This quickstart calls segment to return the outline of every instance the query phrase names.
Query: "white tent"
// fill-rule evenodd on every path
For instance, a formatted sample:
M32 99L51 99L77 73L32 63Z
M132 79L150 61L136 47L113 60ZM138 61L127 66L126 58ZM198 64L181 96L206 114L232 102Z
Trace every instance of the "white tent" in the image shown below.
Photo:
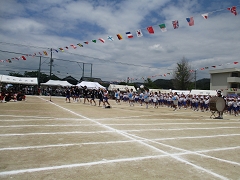
M190 90L172 90L173 93L177 92L178 95L184 94L185 95L189 95L190 94Z
M99 89L100 88L105 89L105 87L101 85L97 82L93 82L83 81L82 82L77 84L76 86L81 87L82 87L86 86L88 90L89 89Z
M38 81L37 78L29 77L17 77L5 75L0 75L0 82L2 83L17 84L33 85L38 85Z
M208 95L215 96L217 94L216 90L191 90L190 94L193 95Z
M122 85L120 85L110 84L108 88L109 91L113 91L118 89L123 92L126 92L127 89L130 89L128 90L133 89L133 92L136 92L136 90L134 86Z
M66 81L54 80L49 80L49 81L45 83L41 83L42 86L56 86L67 87L74 86Z

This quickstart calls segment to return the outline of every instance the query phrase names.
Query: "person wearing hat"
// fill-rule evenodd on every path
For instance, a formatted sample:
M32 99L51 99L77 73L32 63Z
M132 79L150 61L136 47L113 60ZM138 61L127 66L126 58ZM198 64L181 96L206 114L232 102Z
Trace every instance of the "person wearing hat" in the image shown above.
M223 119L223 110L222 112L218 111L218 117L214 118L217 119ZM218 90L217 93L217 97L223 98L222 97L221 90Z

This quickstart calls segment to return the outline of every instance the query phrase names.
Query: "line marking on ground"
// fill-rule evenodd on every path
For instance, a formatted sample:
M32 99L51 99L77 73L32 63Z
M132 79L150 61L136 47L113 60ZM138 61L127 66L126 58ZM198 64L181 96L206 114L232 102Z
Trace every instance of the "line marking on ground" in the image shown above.
M84 116L76 113L68 109L56 104L52 102L49 102L52 104L71 113L84 118L99 125L119 134L130 139L135 140L139 143L154 150L181 162L189 165L197 169L205 172L221 179L226 180L227 180L227 178L216 173L188 161L184 159L174 155L168 153L153 146L141 141L137 141L139 140L137 139L145 139L140 137L133 135L129 134L129 133L118 130L100 123ZM0 175L5 175L22 173L29 172L33 172L45 170L52 170L58 168L58 169L63 167L67 168L72 167L76 167L76 164L71 164L73 165L68 165L56 166L41 168L30 169L20 170L11 171L1 172ZM152 142L157 143L157 142L146 139L150 142ZM88 163L92 165L96 162L91 162L93 163ZM45 100L44 98L38 97L39 98L43 100ZM117 160L112 160L113 162ZM163 144L163 145L167 146L164 144Z

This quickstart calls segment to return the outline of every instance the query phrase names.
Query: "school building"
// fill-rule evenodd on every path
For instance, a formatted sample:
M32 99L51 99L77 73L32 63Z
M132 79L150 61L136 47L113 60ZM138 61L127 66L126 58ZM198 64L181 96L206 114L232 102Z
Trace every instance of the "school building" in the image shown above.
M224 95L228 95L232 94L233 95L237 94L240 95L240 69L238 68L228 68L226 69L211 70L209 71L210 75L210 90L222 90L222 91Z

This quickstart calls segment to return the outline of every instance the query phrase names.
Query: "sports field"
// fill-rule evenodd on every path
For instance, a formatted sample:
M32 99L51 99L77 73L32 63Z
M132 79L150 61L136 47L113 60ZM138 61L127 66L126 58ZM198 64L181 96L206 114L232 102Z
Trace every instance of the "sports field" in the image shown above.
M103 180L123 180L185 179L206 179L210 180L223 179L240 179L240 116L224 115L224 119L210 119L211 112L195 112L189 109L174 111L170 108L164 107L146 109L145 106L136 105L132 108L126 103L117 104L110 100L112 109L105 109L80 102L76 103L65 103L65 98L52 97L52 103L47 96L28 96L26 102L16 102L0 103L0 179L42 179L46 180L50 179Z

